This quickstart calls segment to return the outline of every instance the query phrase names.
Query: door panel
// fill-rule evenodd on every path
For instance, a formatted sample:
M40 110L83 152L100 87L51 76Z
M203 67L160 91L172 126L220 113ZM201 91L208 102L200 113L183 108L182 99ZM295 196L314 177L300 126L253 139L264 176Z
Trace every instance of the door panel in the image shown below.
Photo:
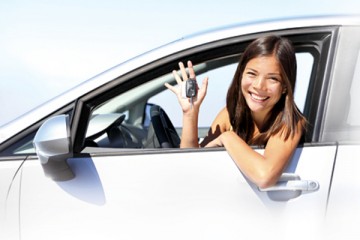
M194 151L177 153L166 150L162 153L124 156L101 156L97 154L90 158L69 159L69 162L76 175L75 179L65 182L54 182L44 177L40 164L36 161L27 161L24 166L21 198L21 231L22 239L57 239L84 238L88 237L106 239L142 239L147 238L166 239L202 238L209 239L239 239L250 234L265 237L271 232L286 237L290 229L306 227L308 232L315 231L324 217L331 173L336 150L336 146L313 146L298 149L286 172L298 174L302 179L318 181L320 187L318 191L305 194L291 200L282 202L270 200L267 192L262 192L255 186L247 181L224 150Z
M19 239L19 214L20 180L21 182L20 174L17 174L17 172L20 167L23 160L20 156L15 160L4 160L0 161L0 239Z
M327 239L358 239L360 235L360 230L359 226L360 218L360 176L359 172L360 168L360 145L340 145L339 148L336 159L336 164L330 195L327 216Z

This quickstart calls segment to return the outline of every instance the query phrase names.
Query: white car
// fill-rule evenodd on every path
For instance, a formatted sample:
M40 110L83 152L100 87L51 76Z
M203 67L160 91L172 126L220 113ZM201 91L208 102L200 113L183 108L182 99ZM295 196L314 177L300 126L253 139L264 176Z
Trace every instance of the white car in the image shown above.
M85 82L0 129L0 239L209 239L360 239L360 144L360 54L360 16L333 16L333 17L299 18L230 26L186 37L127 61ZM192 60L199 79L209 76L209 90L200 112L199 136L203 137L217 113L225 104L226 92L234 73L240 55L249 42L258 37L267 34L286 36L295 44L298 67L298 73L295 94L297 104L310 123L311 128L305 137L305 142L299 146L278 183L273 187L261 189L246 179L224 148L190 149L178 149L182 114L176 97L163 86L165 82L176 84L171 71L178 68L178 61ZM259 153L264 150L254 146Z

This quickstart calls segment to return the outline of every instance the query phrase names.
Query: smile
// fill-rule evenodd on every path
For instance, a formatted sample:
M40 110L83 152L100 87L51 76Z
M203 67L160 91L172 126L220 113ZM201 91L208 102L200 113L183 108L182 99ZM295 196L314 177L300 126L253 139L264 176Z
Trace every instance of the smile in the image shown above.
M249 92L251 93L249 93L252 99L257 102L263 102L267 100L268 99L270 98L267 96L263 96L257 95L253 93Z

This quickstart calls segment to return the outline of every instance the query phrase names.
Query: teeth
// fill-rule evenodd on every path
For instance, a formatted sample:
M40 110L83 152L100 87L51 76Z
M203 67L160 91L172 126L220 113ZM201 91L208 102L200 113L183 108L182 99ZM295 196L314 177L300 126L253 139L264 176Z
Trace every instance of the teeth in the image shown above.
M267 99L267 97L263 97L256 95L252 93L251 94L252 98L254 98L256 100L262 101Z

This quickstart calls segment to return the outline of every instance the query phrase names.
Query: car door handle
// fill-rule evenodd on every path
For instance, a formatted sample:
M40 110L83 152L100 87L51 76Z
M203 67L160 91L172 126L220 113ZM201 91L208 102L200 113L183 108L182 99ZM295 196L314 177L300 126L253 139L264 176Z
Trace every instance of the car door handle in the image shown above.
M290 180L286 182L278 183L275 185L271 187L265 188L259 188L259 190L263 192L274 191L316 191L319 187L319 183L315 181L309 180Z
M320 187L319 182L312 180L301 180L300 176L293 173L283 173L275 185L267 188L257 188L262 192L267 192L269 197L273 200L278 201L285 201L299 196L304 193L307 193L317 191Z

